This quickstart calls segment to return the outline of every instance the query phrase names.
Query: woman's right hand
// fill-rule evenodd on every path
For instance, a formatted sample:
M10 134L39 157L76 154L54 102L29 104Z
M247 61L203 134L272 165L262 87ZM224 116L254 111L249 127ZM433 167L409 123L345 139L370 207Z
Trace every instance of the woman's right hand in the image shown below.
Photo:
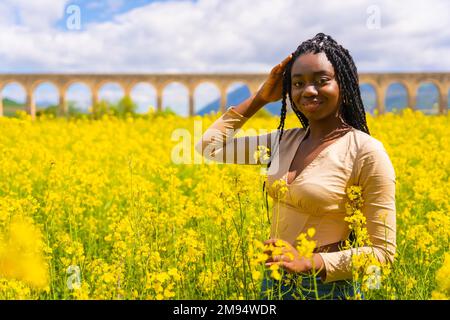
M270 73L268 78L259 90L256 95L258 98L266 103L274 102L280 100L282 97L283 75L284 70L288 62L292 59L292 55L290 55L280 63L273 67Z

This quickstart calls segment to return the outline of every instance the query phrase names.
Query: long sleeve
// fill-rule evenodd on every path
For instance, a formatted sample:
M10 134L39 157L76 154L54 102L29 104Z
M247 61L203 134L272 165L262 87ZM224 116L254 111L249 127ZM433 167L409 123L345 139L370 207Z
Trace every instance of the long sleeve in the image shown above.
M396 175L392 164L384 147L381 143L366 143L356 160L355 164L360 172L358 184L362 187L362 195L364 202L361 210L366 219L366 227L372 246L366 247L358 248L358 253L363 252L374 255L380 263L393 263L396 247L396 212L395 195ZM324 283L352 278L352 254L356 254L356 248L342 251L329 253L320 253L324 261L326 273Z
M203 134L201 138L196 142L195 147L196 151L201 154L206 158L213 161L222 163L245 164L252 164L254 165L268 162L268 159L264 160L262 156L255 160L255 152L259 150L258 147L262 146L272 151L273 146L276 142L276 131L265 134L256 135L256 130L250 129L246 131L244 136L234 137L248 119L236 111L231 107L208 128Z

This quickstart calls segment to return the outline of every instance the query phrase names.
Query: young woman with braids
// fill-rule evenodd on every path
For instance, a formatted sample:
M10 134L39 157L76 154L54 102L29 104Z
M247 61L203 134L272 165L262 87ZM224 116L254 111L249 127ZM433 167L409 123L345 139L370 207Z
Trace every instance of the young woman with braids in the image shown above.
M366 219L366 227L372 246L359 248L359 252L371 253L382 263L393 263L396 246L395 172L389 157L382 143L370 136L360 92L357 69L349 52L329 36L319 33L313 38L301 43L297 50L272 69L267 79L258 92L237 106L231 107L206 130L195 149L206 157L217 162L244 164L262 164L252 156L259 146L264 145L271 151L267 175L267 192L274 200L274 210L272 218L271 237L265 244L275 243L279 238L288 243L282 254L268 259L266 266L277 264L290 274L298 275L308 273L313 275L313 279L304 276L300 288L280 284L286 300L301 296L308 298L317 298L316 294L307 290L316 282L319 298L343 299L356 293L348 280L352 280L351 259L354 249L341 250L340 244L350 236L350 230L346 221L346 189L352 185L361 185L364 202L361 210ZM247 120L266 104L282 99L281 118L278 130L266 135L239 137L233 137ZM296 248L298 234L306 233L309 228L315 228L316 232L312 239L318 243L311 260L300 256ZM303 127L283 130L287 109L287 99ZM284 197L278 199L277 190L273 187L276 180L284 180L287 191ZM266 276L262 285L262 299L267 289L274 287L276 281ZM233 153L235 148L238 153L236 158Z

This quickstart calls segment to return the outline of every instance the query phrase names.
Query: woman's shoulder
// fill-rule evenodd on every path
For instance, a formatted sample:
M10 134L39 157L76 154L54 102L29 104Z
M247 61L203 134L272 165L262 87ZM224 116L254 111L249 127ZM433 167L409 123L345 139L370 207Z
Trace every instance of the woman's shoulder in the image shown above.
M370 176L379 178L376 179L381 179L380 177L388 178L391 182L396 180L396 172L390 157L383 143L379 140L364 132L359 130L355 130L355 140L358 144L358 148L355 162L357 170L366 177Z
M306 130L303 128L290 128L288 129L284 129L282 135L281 140L281 144L284 144L289 143L296 140L305 134ZM281 130L277 130L276 132L277 136L277 142Z
M384 145L381 141L370 135L365 132L355 128L353 137L354 143L357 149L358 153L362 154L367 153L379 151L386 151Z
M294 137L298 137L305 134L306 133L306 129L304 128L291 128L284 130L282 140L286 137L286 139L289 138Z

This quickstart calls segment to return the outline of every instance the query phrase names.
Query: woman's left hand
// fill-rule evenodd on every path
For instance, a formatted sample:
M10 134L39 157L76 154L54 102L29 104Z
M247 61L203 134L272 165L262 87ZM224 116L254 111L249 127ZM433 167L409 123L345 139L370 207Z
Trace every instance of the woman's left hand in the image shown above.
M266 261L265 266L269 267L272 265L277 264L288 272L291 273L302 273L309 272L312 268L312 264L311 260L304 257L300 257L298 251L290 244L283 240L279 239L269 239L264 242L265 245L269 245L271 244L276 247L279 247L275 250L281 251L281 254L272 255L272 251L268 250L264 252L270 256ZM281 248L277 245L281 241L283 245Z

